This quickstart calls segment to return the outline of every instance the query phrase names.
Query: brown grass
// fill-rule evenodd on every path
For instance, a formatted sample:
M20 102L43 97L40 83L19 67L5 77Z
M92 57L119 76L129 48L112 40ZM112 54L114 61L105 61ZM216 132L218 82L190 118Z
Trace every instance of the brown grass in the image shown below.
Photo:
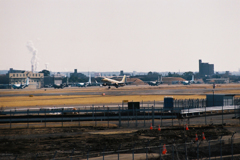
M9 97L0 97L0 106L7 107L21 107L38 106L42 106L73 105L83 105L100 104L104 104L117 103L121 104L123 100L134 101L145 101L143 102L152 101L163 101L165 96L172 96L170 95L137 95L117 96L113 96L107 95L109 96L91 95L73 95L65 96L67 95L63 95L61 96L37 96L31 97L27 96ZM197 99L197 98L201 99L206 97L203 95L174 95L173 97L177 99L187 99L192 98Z
M19 90L6 90L0 91L0 94L10 94L10 95L14 94L18 95L19 94L27 94L28 96L14 96L0 97L0 107L21 107L38 106L42 106L73 105L83 105L102 104L106 104L115 103L121 104L123 100L134 101L145 101L143 102L152 101L163 101L165 96L172 96L176 99L190 99L188 98L199 99L206 98L205 95L132 95L118 96L108 95L104 96L100 95L64 95L46 96L44 94L59 93L65 93L88 92L94 92L107 93L109 90L104 87L90 87L86 88L78 88L50 89L38 89L33 90L29 89ZM142 86L128 86L116 89L117 88L111 88L110 92L117 92L135 90L133 91L150 90L172 90L185 89L189 90L194 89L209 89L213 86L209 84L201 84L199 85L192 85L188 86L180 85L170 85L150 86L146 85ZM224 88L222 89L229 88L228 90L215 91L215 93L234 94L239 94L235 97L240 97L240 89L240 84L225 84L223 85L217 85L216 87L217 89ZM44 96L32 96L34 97L29 96L34 94L43 94ZM206 92L206 94L210 94L213 92Z

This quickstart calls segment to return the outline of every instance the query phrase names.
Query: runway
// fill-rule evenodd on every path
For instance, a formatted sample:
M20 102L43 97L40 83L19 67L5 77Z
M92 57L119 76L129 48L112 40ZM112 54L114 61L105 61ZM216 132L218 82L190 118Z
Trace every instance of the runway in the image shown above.
M146 85L132 86L132 85L119 88L114 88L113 86L110 90L106 87L101 87L95 86L82 88L76 87L67 87L63 89L46 88L38 89L29 89L27 88L18 90L10 89L6 89L0 90L0 97L6 97L25 96L29 96L30 94L36 96L45 96L68 95L102 95L100 94L104 93L107 95L111 95L115 96L122 95L193 95L195 94L200 95L204 95L208 93L212 93L213 89L211 84L194 84L186 86L182 85L170 85L150 86ZM229 91L234 94L239 95L240 95L240 84L229 84L227 85L219 85L221 86L215 88L214 90L217 94L218 93Z

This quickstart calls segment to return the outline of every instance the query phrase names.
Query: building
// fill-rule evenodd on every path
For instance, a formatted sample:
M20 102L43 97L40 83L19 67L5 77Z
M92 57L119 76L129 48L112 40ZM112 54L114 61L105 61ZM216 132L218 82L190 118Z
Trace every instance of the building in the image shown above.
M119 76L123 76L124 75L124 71L122 70L121 69Z
M77 72L77 69L74 69L74 73L70 73L70 77L84 78L86 78L86 76L84 74L80 73Z
M52 87L54 83L54 77L49 75L48 76L44 76L44 86L45 88Z
M234 96L236 95L230 94L207 94L206 97L206 105L207 107L218 106L225 106L234 105Z
M66 76L62 74L59 72L58 73L53 75L53 80L54 84L58 84L58 85L62 84L62 81Z
M214 73L214 65L212 64L206 63L202 63L202 61L200 58L199 63L199 75L202 77L206 76L207 74L207 76L215 74Z
M7 74L8 80L9 85L18 84L24 84L26 81L27 77L29 77L29 84L28 88L42 88L44 85L44 74L42 73L34 73L30 71L18 70L13 70L11 67Z
M8 72L8 74L11 73L22 73L26 71L24 70L16 70L12 68L10 68Z
M29 84L28 88L42 88L44 85L44 74L42 73L33 73L30 71L24 71L26 72L18 73L9 73L8 75L9 79L9 83L10 85L15 84L24 84L26 81L27 77L29 77Z

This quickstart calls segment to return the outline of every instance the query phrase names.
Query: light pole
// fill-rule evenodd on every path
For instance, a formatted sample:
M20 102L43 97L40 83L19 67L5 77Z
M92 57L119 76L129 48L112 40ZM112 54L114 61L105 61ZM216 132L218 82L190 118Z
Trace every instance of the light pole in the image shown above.
M215 83L213 83L213 107L214 105L214 95Z
M213 91L213 107L214 105L214 89Z

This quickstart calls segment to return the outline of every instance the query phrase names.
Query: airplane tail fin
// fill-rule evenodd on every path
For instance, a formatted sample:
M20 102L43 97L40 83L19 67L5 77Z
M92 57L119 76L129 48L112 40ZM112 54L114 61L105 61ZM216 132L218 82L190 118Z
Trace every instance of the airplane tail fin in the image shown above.
M126 75L124 75L122 80L120 80L122 81L120 82L125 84Z
M91 74L89 74L89 79L88 83L91 84Z
M28 86L29 84L29 76L26 81L26 84L24 85Z

